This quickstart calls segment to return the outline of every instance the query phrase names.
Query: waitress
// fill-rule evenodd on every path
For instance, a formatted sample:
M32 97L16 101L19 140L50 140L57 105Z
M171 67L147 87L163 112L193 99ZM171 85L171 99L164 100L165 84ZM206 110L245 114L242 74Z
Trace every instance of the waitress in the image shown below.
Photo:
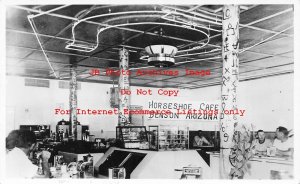
M6 177L9 178L23 179L28 178L34 178L49 177L49 173L48 160L50 156L50 153L44 150L41 155L43 163L43 167L45 175L41 176L37 174L38 167L31 162L28 157L31 152L35 149L36 145L36 137L34 133L30 131L24 130L14 130L6 137L6 147L7 151L6 158Z

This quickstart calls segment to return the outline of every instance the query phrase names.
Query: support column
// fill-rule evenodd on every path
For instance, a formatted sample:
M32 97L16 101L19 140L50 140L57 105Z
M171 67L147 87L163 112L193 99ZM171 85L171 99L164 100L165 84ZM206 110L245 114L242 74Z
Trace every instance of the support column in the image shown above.
M129 124L129 114L124 114L124 109L129 109L129 101L130 93L129 76L126 74L128 70L129 56L128 50L127 50L124 48L123 48L119 51L119 56L120 58L119 62L120 74L118 86L119 90L119 106L118 111L119 109L118 124L120 126L124 126ZM126 72L121 72L124 71Z
M71 77L70 82L70 94L69 98L70 114L70 134L74 141L75 140L77 139L77 111L76 113L77 105L77 79L76 66L72 66L70 70Z
M221 99L220 131L220 136L221 140L220 145L220 177L224 179L228 179L232 166L229 160L230 149L233 145L234 126L238 123L237 115L224 114L224 110L233 110L237 109L237 90L239 70L239 61L238 57L239 47L239 6L235 5L224 5L223 10L222 42L223 73L222 74Z

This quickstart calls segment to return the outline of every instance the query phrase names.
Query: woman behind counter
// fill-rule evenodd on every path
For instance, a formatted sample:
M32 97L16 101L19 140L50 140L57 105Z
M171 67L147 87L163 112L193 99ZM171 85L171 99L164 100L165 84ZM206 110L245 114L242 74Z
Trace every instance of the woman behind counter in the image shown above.
M41 176L37 174L38 166L35 165L29 160L28 155L35 149L36 145L36 137L34 133L30 131L24 130L14 130L6 137L6 147L7 151L6 160L6 178L19 178L17 179L25 178L34 178L49 177L49 173L48 160L50 156L50 153L44 150L41 155L43 163L43 167L45 175Z

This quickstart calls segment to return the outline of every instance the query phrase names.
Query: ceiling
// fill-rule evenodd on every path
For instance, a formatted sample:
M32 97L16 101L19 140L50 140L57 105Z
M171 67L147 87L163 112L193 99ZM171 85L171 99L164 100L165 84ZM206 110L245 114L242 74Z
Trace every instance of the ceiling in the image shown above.
M179 72L178 76L163 75L153 76L141 76L131 75L130 80L131 85L153 87L169 87L193 89L220 84L222 72L221 46L222 42L222 5L160 5L145 5L16 5L7 7L6 18L6 67L7 75L13 75L46 79L56 79L67 80L70 76L70 66L77 65L78 81L105 83L116 83L118 77L106 76L105 72L106 68L118 69L119 53L120 48L125 48L129 50L129 67L134 73L138 68L144 71L151 70L170 70ZM293 46L294 34L293 22L294 14L293 5L240 5L240 52L239 56L240 64L240 81L290 73L294 72L294 50ZM162 38L158 33L162 30L164 41L176 46L178 49L200 48L175 55L175 66L167 68L161 68L149 67L146 61L140 58L145 54L144 48ZM100 33L98 40L98 46L94 51L86 52L70 50L65 48L75 36L76 42L95 47L97 43L97 29L121 24L124 26L114 26ZM204 76L191 76L185 75L185 69L202 70L210 70L210 75ZM94 76L89 74L92 69L100 69L100 76ZM72 35L72 27L77 20L81 20L74 30L74 35ZM36 16L31 18L34 31L27 17L29 15ZM197 26L197 31L190 29L190 25ZM201 31L209 35L209 41L207 37ZM87 19L92 16L96 17Z

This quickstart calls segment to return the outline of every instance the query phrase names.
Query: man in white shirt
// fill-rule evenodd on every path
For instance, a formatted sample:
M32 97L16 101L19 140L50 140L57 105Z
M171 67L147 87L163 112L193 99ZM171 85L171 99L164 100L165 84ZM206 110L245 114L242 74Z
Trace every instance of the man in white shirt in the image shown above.
M14 179L23 178L32 178L36 175L38 170L38 166L35 165L29 160L27 155L19 148L16 147L8 153L6 157L6 174L7 178L16 178Z
M276 129L276 139L274 141L273 146L276 147L276 155L281 156L292 156L293 151L293 147L294 147L292 138L289 137L289 132L285 127L281 127L281 126Z
M270 139L266 139L265 136L265 134L263 130L258 130L257 134L259 138L254 140L255 150L255 154L262 155L266 155L267 153L267 148L268 148L272 147L272 143Z
M8 151L6 157L6 177L9 178L20 179L31 178L35 178L35 177L39 178L41 177L37 175L38 167L31 162L28 157L29 153L35 148L36 144L36 138L34 133L29 131L14 130L10 133L6 139L6 147ZM47 166L48 162L47 162L50 156L50 152L44 152L46 153L42 153L42 157L44 169L47 169L44 176L48 177L49 172Z
M198 132L198 136L197 134L194 138L193 145L193 147L200 147L205 145L210 146L211 146L210 142L205 138L202 131L200 129Z

